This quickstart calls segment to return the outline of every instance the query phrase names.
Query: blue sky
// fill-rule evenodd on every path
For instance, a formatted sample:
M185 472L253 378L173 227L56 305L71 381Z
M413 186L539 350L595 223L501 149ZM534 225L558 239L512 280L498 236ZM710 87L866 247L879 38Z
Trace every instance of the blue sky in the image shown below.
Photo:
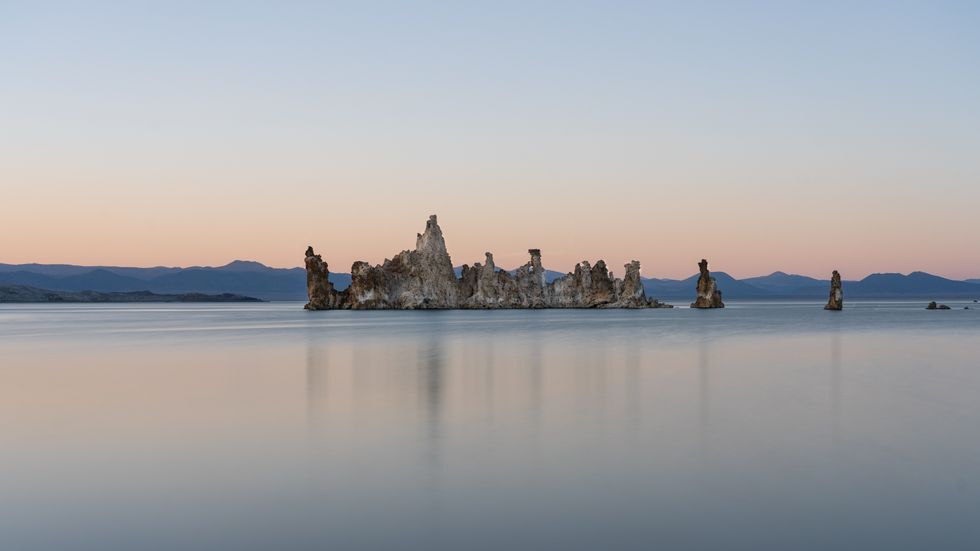
M288 266L308 242L326 248L341 266L359 258L377 261L401 249L431 212L439 212L455 261L472 263L490 248L502 264L520 263L528 246L539 246L558 270L584 258L604 257L613 265L639 257L649 275L687 275L701 256L740 276L781 269L823 276L836 266L856 277L871 271L927 270L957 277L980 277L976 213L980 200L980 4L938 2L686 2L682 3L236 2L0 3L0 176L9 205L0 230L23 237L0 253L0 261L65 261L134 264L211 264L242 257Z

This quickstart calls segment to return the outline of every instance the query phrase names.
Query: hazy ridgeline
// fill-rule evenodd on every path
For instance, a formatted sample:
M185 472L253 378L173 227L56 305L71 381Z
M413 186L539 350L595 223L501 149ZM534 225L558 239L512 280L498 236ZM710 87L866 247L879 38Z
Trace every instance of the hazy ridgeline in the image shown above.
M94 267L63 265L24 264L20 265L0 264L0 285L22 285L58 291L126 292L147 290L157 293L235 293L267 300L307 300L305 272L302 268L280 269L267 267L257 262L236 261L221 267L166 268ZM980 280L956 281L920 272L909 274L874 274L857 281L844 281L845 296L851 298L980 298ZM829 271L827 280L776 272L770 275L737 280L720 270L712 272L726 299L825 298L829 284ZM678 301L690 301L697 278L696 274L684 280L674 280L645 277L641 279L647 296ZM332 273L329 277L338 289L345 289L350 283L350 273ZM549 282L565 273L548 269L545 276Z

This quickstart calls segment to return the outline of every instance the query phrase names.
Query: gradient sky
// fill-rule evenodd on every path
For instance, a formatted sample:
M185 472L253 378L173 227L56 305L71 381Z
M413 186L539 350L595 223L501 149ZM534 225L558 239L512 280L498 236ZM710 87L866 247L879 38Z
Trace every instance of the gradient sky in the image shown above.
M698 258L739 278L780 270L825 277L836 267L849 280L874 272L923 270L955 278L980 277L980 4L974 2L680 2L674 3L464 2L0 2L0 261L132 265L219 265L240 257L278 266L299 266L307 243L315 246L335 271L347 271L354 260L379 261L412 246L429 213L437 213L455 264L472 263L490 249L501 267L525 263L528 247L542 248L546 266L566 271L578 260L604 258L620 276L623 263L636 257L649 277L685 277L695 272Z

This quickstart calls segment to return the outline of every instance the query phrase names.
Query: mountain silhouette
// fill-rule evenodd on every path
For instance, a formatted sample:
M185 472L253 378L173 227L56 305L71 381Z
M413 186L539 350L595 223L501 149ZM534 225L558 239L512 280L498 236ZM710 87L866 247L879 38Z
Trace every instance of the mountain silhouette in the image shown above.
M747 278L739 281L741 281L757 288L777 294L792 294L802 288L813 287L819 287L824 288L830 285L830 280L819 280L811 277L786 273L781 271L777 271L766 276L762 276Z
M700 274L696 274L682 280L643 278L644 289L649 296L674 300L687 300L692 298ZM724 272L714 272L710 274L715 278L718 287L721 291L724 298L742 299L765 298L771 298L775 296L772 292L736 279Z
M899 297L915 295L943 298L965 297L974 298L980 297L980 285L968 282L951 280L923 272L919 271L905 275L894 273L879 273L873 274L858 282L852 283L844 289L846 295L849 291L856 296L863 296L879 298Z
M91 291L104 293L145 291L167 294L205 293L210 294L230 293L255 297L265 300L306 300L305 270L301 268L278 269L269 267L257 262L237 260L220 267L202 267L180 268L157 267L149 268L31 264L19 265L0 264L0 285L18 285L65 292ZM345 287L350 283L347 275Z

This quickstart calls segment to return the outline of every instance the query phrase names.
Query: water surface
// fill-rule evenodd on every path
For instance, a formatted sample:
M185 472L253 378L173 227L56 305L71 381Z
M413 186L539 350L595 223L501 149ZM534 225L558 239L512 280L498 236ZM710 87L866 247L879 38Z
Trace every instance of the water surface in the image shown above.
M421 312L304 312L298 303L228 305L0 305L0 549L119 549L977 549L980 538L980 309L925 311L920 302L850 303L844 312L825 312L815 303L736 302L724 310Z

